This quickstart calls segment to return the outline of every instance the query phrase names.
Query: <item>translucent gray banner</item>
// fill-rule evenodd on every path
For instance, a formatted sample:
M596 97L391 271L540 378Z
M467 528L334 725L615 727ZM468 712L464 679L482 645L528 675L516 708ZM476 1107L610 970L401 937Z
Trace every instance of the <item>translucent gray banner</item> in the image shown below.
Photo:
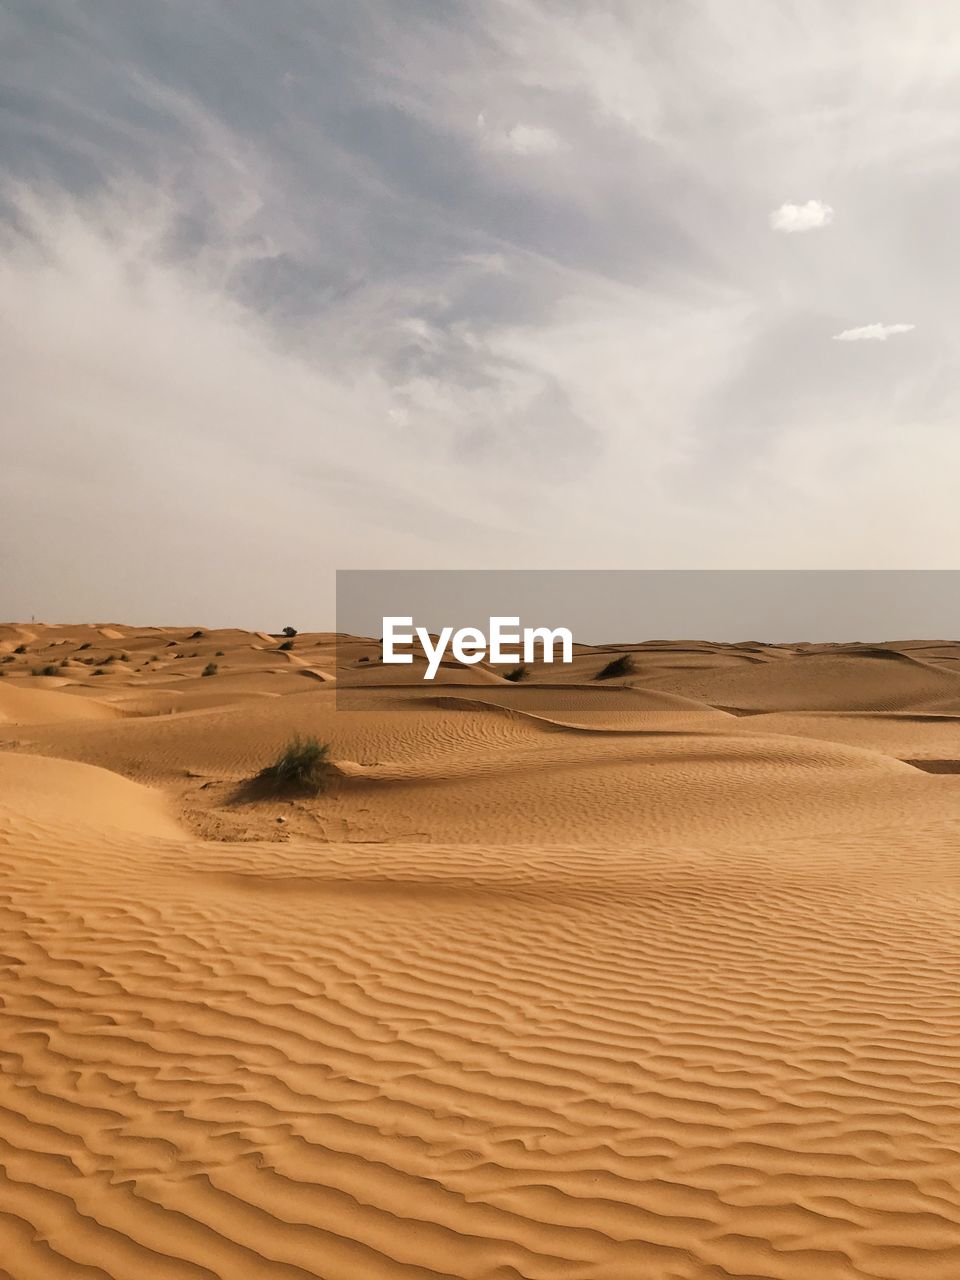
M568 683L585 664L584 649L604 650L682 641L729 645L874 645L910 641L946 641L960 637L960 570L844 571L613 571L349 571L337 572L337 695L371 687L449 684L508 678ZM495 644L497 632L518 638L516 644ZM535 633L533 649L523 647L524 630ZM564 653L564 630L574 642Z

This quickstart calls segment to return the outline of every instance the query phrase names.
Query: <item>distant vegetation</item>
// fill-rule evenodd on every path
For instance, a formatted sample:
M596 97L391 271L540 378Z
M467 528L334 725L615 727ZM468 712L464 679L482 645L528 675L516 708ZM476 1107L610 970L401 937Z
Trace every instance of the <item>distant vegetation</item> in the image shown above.
M635 672L635 665L630 655L624 654L610 661L595 676L595 680L605 680L625 676Z
M285 626L282 630L282 634L287 637L291 638L295 637L298 633L296 629L290 626Z
M202 677L208 677L216 675L218 671L218 664L211 661L206 665L201 673Z
M279 651L291 651L294 647L293 639L287 639L278 646Z
M21 644L14 649L14 653L19 655L27 653L27 647L25 644Z
M328 746L311 737L302 739L298 736L289 741L277 759L258 773L256 780L260 787L274 794L297 792L315 794L322 790L327 778L330 766L327 760Z
M505 673L504 678L509 681L514 682L519 682L525 679L530 675L527 667L522 664Z
M60 674L59 668L56 665L48 664L41 667L36 667L32 669L32 676L56 676Z
M188 639L193 640L203 638L204 634L202 630L198 629L189 636Z

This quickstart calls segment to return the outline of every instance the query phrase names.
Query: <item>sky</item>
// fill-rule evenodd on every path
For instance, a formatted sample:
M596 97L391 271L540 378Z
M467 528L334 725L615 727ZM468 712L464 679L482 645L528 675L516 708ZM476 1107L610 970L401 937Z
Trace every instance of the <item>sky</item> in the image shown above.
M0 618L264 627L331 626L335 569L919 569L960 567L960 253L960 25L953 0L595 0L0 0Z

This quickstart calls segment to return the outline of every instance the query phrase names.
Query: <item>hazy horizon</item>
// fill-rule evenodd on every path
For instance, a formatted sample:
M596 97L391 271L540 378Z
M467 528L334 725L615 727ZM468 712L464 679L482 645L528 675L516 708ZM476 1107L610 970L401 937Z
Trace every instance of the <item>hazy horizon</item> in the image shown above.
M337 573L336 608L320 625L305 625L299 607L273 619L223 625L204 616L150 621L136 618L6 619L0 625L94 626L165 630L173 628L238 629L281 635L284 627L378 639L385 616L409 616L435 636L443 627L484 626L491 617L519 617L520 625L568 627L576 643L588 646L685 641L732 644L756 641L775 645L928 642L956 643L960 632L960 571L720 570L481 571L367 570Z

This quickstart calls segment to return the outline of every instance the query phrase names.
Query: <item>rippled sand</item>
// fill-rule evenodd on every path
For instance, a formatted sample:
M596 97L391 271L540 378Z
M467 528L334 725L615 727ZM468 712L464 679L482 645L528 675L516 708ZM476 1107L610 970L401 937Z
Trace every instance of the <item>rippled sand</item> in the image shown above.
M635 648L635 673L615 685L591 679L611 654L583 650L561 688L507 684L490 672L445 670L443 688L391 687L371 645L300 636L290 652L266 635L183 630L0 627L0 659L25 643L0 682L0 1047L0 1273L21 1279L462 1277L466 1280L956 1280L960 1268L960 645L826 648L684 644ZM328 740L338 775L317 799L249 800L241 786L296 731ZM333 680L370 666L369 689L336 711ZM55 662L57 677L28 674Z

